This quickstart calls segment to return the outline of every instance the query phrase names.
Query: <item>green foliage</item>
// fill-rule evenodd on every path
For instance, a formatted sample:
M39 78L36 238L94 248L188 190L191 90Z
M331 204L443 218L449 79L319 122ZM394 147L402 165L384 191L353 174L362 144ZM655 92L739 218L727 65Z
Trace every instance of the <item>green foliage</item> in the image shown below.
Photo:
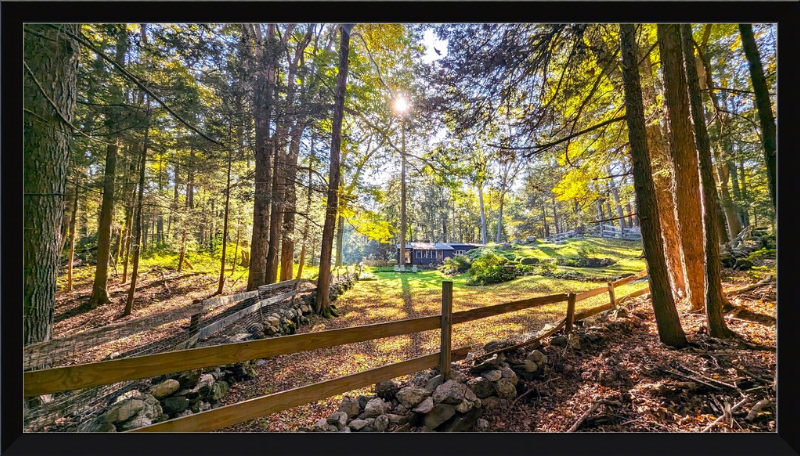
M468 271L472 264L471 258L465 255L458 254L451 258L446 258L443 265L438 269L443 273L449 275L454 275L463 273Z
M544 261L538 264L538 272L539 274L550 273L555 273L556 270L557 272L558 267L556 263L551 261Z
M751 252L748 257L749 261L753 261L765 258L774 258L776 254L776 249L762 248L761 249Z
M586 244L588 245L583 245L578 248L577 250L578 256L585 259L591 257L598 252L596 248L593 246Z
M521 258L520 263L523 265L534 265L540 262L539 258L533 257L525 257Z
M493 253L488 253L473 261L469 271L470 278L467 283L469 285L484 285L503 282L512 280L516 277L513 272L506 271L502 266L508 263L508 259Z

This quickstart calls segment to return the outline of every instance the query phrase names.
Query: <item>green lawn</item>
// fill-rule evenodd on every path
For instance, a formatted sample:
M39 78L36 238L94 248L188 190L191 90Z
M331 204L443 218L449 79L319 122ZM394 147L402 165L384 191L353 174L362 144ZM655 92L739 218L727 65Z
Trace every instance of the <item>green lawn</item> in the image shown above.
M467 286L468 273L448 277L437 270L422 270L416 273L395 273L392 268L367 268L379 280L361 282L342 297L337 306L362 312L377 318L391 320L439 313L441 302L441 283L446 280L454 282L454 311L466 310L478 307L551 294L585 291L604 286L605 282L588 282L536 275L519 277L508 282L483 286ZM576 258L581 247L589 247L596 252L591 256L612 258L618 262L606 268L583 268L559 266L558 271L576 271L588 276L615 278L624 273L637 273L645 269L645 261L640 258L641 248L639 242L592 238L588 239L569 240L564 245L544 244L532 246L514 246L512 252L518 256L534 256L541 259L554 258ZM600 295L578 303L578 309L592 307L609 302L607 295ZM545 314L552 314L553 319L563 311L561 303L531 310ZM641 283L623 285L617 289L616 296L623 296L643 287Z

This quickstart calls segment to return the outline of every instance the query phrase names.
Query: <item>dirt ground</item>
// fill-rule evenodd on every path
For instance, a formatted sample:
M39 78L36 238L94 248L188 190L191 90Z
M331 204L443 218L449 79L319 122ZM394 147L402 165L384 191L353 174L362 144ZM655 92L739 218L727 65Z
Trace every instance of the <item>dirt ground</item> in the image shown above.
M681 320L691 346L677 351L659 343L651 302L647 299L639 299L627 306L628 317L589 321L577 330L581 336L581 348L547 346L542 349L549 357L549 364L543 377L518 387L525 394L513 406L487 415L491 431L516 432L565 432L582 419L580 432L702 432L775 432L775 393L776 353L766 347L776 347L774 284L731 300L747 309L746 320L741 316L726 318L729 327L746 340L765 346L757 349L746 348L736 343L712 338L706 336L704 316L681 311ZM748 417L755 404L763 405L762 409ZM729 409L730 415L710 426Z
M546 345L549 361L543 378L520 382L519 393L525 395L501 411L488 412L489 432L564 432L574 425L594 404L594 410L584 418L578 430L582 432L697 432L707 427L733 405L740 405L710 429L714 432L775 432L776 294L774 283L731 298L731 303L744 309L725 318L731 328L746 340L769 348L753 349L706 336L703 315L689 313L682 303L679 307L682 323L692 346L678 351L659 343L650 301L641 297L628 304L628 316L601 321L587 321L576 330L584 336L580 350ZM257 363L258 378L233 385L224 399L224 405L349 374L438 351L438 330L406 336L400 336L271 358ZM336 302L340 317L328 320L312 316L310 325L300 327L299 333L312 332L438 314L439 294L423 289L412 281L401 281L389 287L384 281L360 282ZM189 272L151 272L140 279L141 286L131 318L190 304L193 300L207 298L215 288L216 278ZM453 332L453 347L471 346L477 353L487 341L508 337L524 337L563 317L563 308L555 306L516 312L458 325ZM54 334L59 337L120 320L127 288L113 279L109 287L114 303L92 310L84 308L92 283L80 283L72 293L59 293ZM285 432L308 426L336 410L343 396L336 396L221 430L219 432ZM166 336L189 322L180 321L76 355L70 364L88 362L148 340ZM525 295L512 294L510 289L495 295L484 288L456 293L455 312L545 294L549 290L526 290ZM746 274L727 270L724 286L728 291L752 282ZM744 420L755 404L764 399L770 401L750 420ZM569 286L577 291L594 288L599 284L577 282ZM225 295L242 290L244 284L228 284ZM372 387L346 393L350 396L372 393ZM598 302L587 300L579 308L597 306ZM609 404L595 404L602 399Z

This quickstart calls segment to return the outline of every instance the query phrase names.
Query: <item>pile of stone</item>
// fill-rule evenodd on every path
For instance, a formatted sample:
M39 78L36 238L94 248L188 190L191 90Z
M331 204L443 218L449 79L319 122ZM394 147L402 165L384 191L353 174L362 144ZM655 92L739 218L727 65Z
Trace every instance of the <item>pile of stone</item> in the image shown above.
M108 408L92 420L85 422L78 430L82 432L122 432L149 425L170 419L186 416L219 407L220 402L228 391L231 383L255 377L254 362L245 362L214 369L206 372L196 370L164 375L151 379L149 388L144 387L139 390L133 390L118 396Z
M518 376L500 355L471 368L468 375L454 368L451 372L451 378L445 381L442 375L436 375L430 371L417 374L406 386L390 380L376 385L376 394L372 396L346 397L337 412L319 420L310 429L300 428L300 432L459 432L488 429L488 422L481 417L485 411L507 406L517 395Z

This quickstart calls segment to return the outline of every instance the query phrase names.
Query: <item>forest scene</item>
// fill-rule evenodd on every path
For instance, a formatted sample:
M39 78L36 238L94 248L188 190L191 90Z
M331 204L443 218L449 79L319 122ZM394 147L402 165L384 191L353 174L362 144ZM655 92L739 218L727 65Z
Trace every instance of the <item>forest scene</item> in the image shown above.
M776 432L777 328L777 24L626 24L150 23L30 24L23 27L23 310L24 432L648 432L735 433Z

